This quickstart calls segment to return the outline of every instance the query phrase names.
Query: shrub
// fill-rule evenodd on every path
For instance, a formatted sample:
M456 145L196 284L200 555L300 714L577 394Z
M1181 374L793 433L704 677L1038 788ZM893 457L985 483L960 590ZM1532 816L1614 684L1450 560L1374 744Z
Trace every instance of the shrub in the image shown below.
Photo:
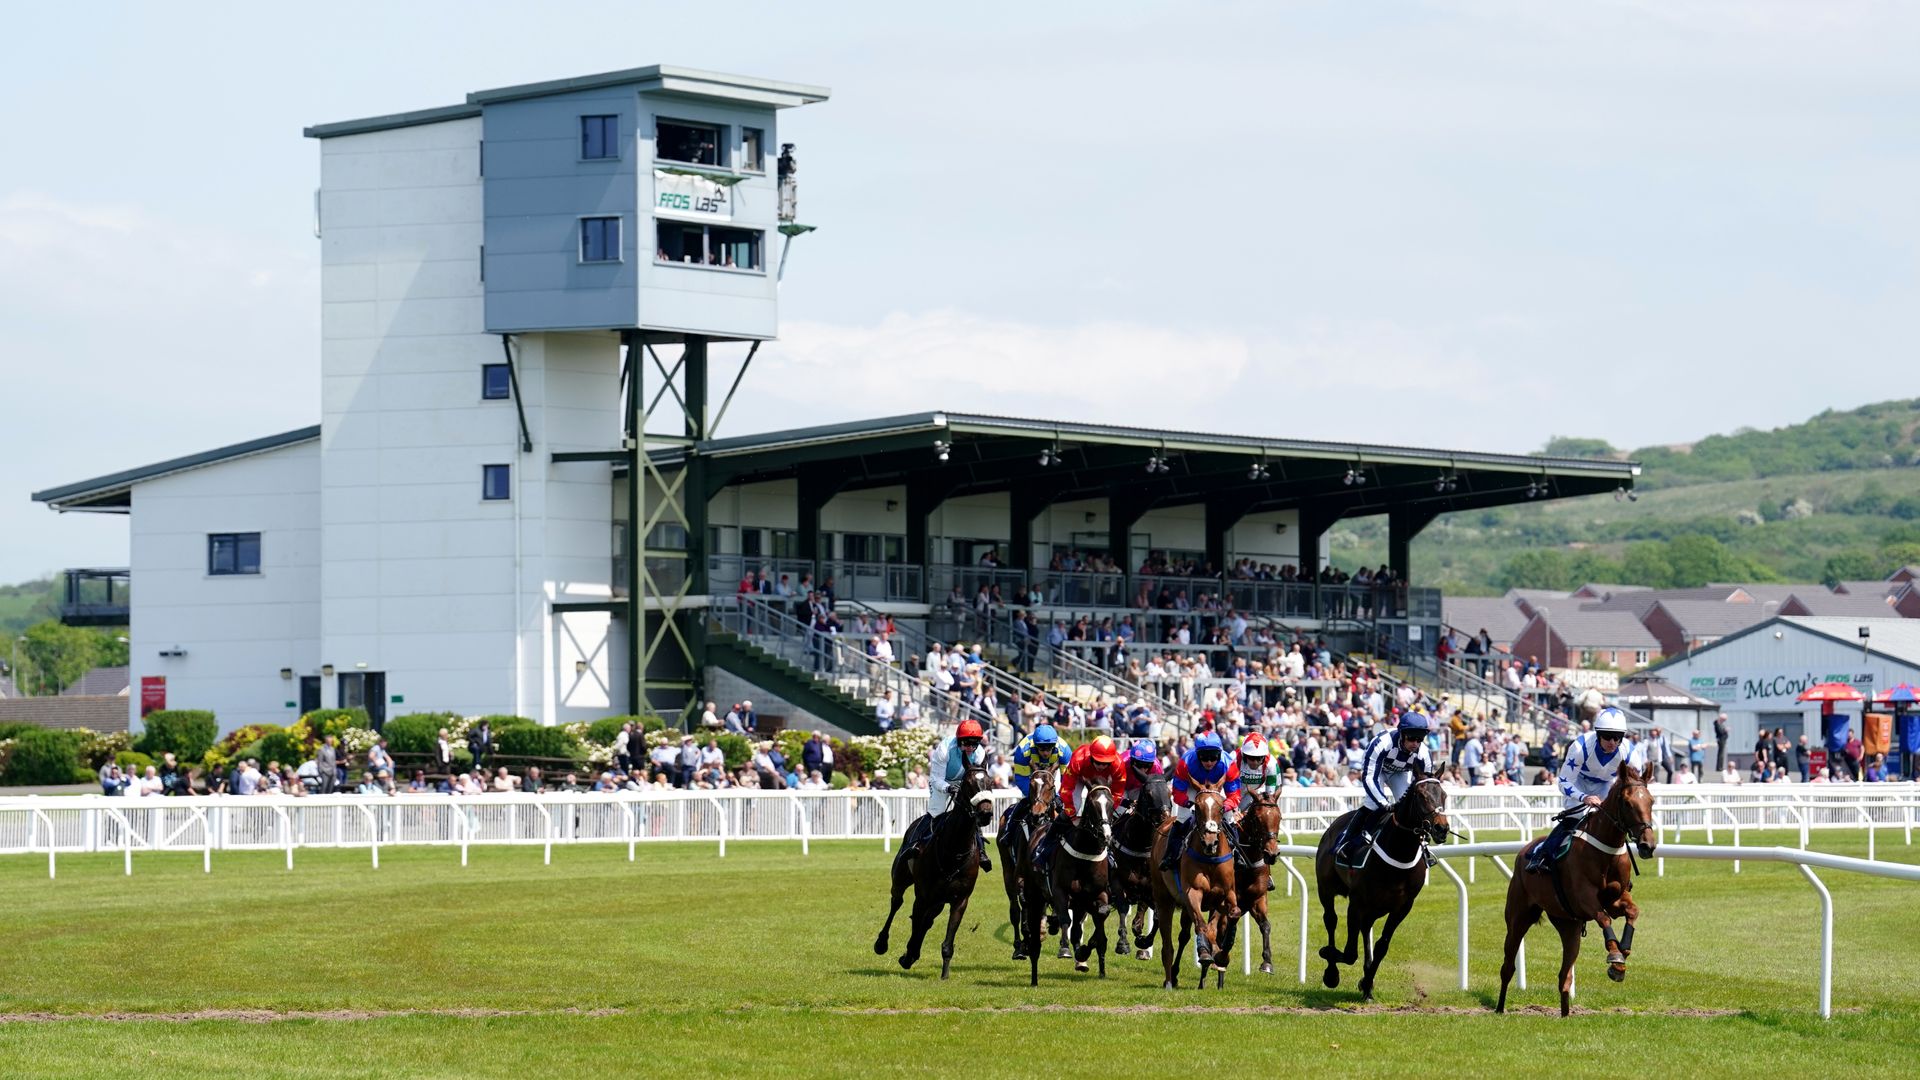
M349 728L371 729L371 722L365 708L321 709L306 714L300 719L307 727L313 739L319 740L328 735L342 737Z
M133 745L132 736L126 732L117 732L106 734L96 733L88 729L76 729L81 738L79 754L81 764L96 772L121 752L131 749Z
M115 761L121 768L123 772L132 772L143 773L146 768L156 764L155 760L144 753L136 751L121 751L115 755Z
M667 723L661 718L654 715L622 715L606 717L592 722L587 726L586 738L593 743L604 746L611 745L625 723L634 723L639 731L646 732L663 731Z
M265 724L243 725L222 737L215 747L228 761L244 756L242 752L270 733L283 730L280 725Z
M273 762L297 767L309 758L306 745L290 729L278 729L268 733L236 757L256 758L263 767Z
M4 782L13 785L60 785L94 781L95 777L91 771L80 764L79 754L86 737L83 732L51 729L37 729L20 734L15 740Z
M718 745L724 755L726 767L730 770L737 770L751 759L753 751L753 745L746 737L732 733L721 733L715 737Z
M41 730L41 725L25 721L0 721L0 740L7 740L16 739L27 732Z
M521 726L516 724L502 729L496 728L495 737L497 753L508 756L554 758L584 761L584 747L570 732L561 727Z
M133 748L153 759L170 750L182 761L201 759L216 742L218 730L214 713L206 710L163 710L150 713L143 720L145 730Z
M382 734L387 740L390 751L397 754L432 754L436 752L438 732L442 727L448 727L459 718L451 713L412 713L390 719L383 725Z

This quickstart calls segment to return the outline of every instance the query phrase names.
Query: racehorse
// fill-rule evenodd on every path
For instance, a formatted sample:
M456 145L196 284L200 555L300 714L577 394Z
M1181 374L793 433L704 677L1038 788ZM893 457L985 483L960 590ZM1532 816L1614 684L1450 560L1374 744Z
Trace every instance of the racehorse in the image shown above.
M984 768L973 764L954 788L950 808L928 825L929 835L916 859L906 859L908 845L905 839L891 866L891 909L873 945L876 955L886 954L890 928L909 886L916 893L910 917L911 933L906 949L897 960L903 969L910 969L919 957L923 941L942 907L950 907L945 937L941 945L942 979L948 978L956 937L979 873L980 830L992 822L992 785Z
M1107 943L1105 925L1109 910L1110 885L1108 851L1112 843L1112 814L1114 801L1110 788L1103 784L1088 784L1076 818L1057 817L1052 825L1054 844L1050 870L1050 882L1056 917L1049 917L1049 930L1070 929L1076 971L1087 972L1089 953L1098 952L1100 977L1104 978ZM1039 909L1027 912L1029 936L1037 940ZM1038 947L1030 952L1031 985L1038 985ZM1095 926L1090 940L1083 936L1085 920L1091 914Z
M1140 959L1150 959L1152 954L1153 926L1142 926L1148 914L1152 911L1154 866L1153 846L1171 807L1168 779L1163 775L1148 776L1144 786L1126 800L1126 808L1117 815L1114 826L1115 840L1113 845L1115 869L1111 895L1116 908L1119 928L1115 952L1123 957L1129 952L1128 915L1132 910L1132 938Z
M1356 809L1338 817L1321 837L1314 857L1318 890L1329 941L1319 954L1327 963L1322 982L1328 989L1339 986L1338 965L1356 963L1358 943L1364 943L1363 973L1359 985L1364 1000L1371 1002L1376 973L1388 950L1394 932L1408 914L1427 878L1425 843L1444 841L1450 827L1445 814L1446 794L1436 772L1415 778L1406 788L1357 869L1336 865L1335 849ZM1336 900L1348 896L1347 939L1344 951L1335 947L1338 918ZM1376 943L1369 938L1373 924L1384 915L1386 922Z
M1240 838L1236 853L1235 877L1238 908L1252 916L1261 933L1262 943L1261 972L1269 974L1273 973L1267 896L1273 889L1271 866L1278 859L1282 813L1278 792L1260 792L1246 803L1238 823Z
M1235 906L1234 851L1226 831L1224 794L1213 788L1197 788L1193 794L1192 824L1172 874L1160 868L1169 834L1157 834L1153 850L1154 905L1162 949L1163 989L1177 989L1180 963L1190 935L1195 938L1200 970L1199 988L1205 988L1207 966L1216 967L1216 987L1223 985L1238 913ZM1177 948L1173 941L1176 910L1179 933Z
M1608 977L1616 982L1624 981L1639 911L1630 894L1632 875L1637 869L1628 845L1637 848L1640 859L1652 858L1657 842L1647 776L1624 760L1600 806L1588 814L1575 832L1568 851L1545 873L1516 872L1510 879L1505 914L1507 928L1498 1012L1504 1012L1509 982L1515 971L1516 955L1528 931L1545 915L1559 932L1563 948L1560 982L1561 1016L1570 1014L1573 970L1588 920L1601 924L1608 952ZM1524 847L1517 859L1523 860L1543 838L1537 838ZM1613 920L1625 917L1625 931L1616 939Z
M1009 901L1009 921L1014 936L1013 961L1027 959L1027 949L1039 949L1042 942L1022 936L1027 924L1022 908L1033 908L1044 913L1048 894L1046 876L1034 867L1033 856L1040 837L1059 814L1057 772L1049 767L1033 771L1031 782L1031 796L1022 835L1013 835L1012 830L997 839L1003 883Z

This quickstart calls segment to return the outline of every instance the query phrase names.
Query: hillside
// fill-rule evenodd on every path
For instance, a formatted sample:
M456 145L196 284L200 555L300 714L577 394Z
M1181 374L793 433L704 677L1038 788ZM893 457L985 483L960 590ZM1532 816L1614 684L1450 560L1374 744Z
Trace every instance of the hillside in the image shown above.
M1598 497L1443 516L1421 536L1413 551L1416 580L1460 594L1495 594L1511 586L1568 587L1586 581L1678 586L1712 580L1817 582L1830 578L1878 578L1920 556L1920 400L1879 403L1844 413L1829 411L1786 428L1711 436L1683 447L1649 447L1623 454L1599 438L1557 437L1542 451L1559 455L1629 457L1644 464L1637 503ZM1345 566L1385 560L1385 519L1344 522L1331 536L1334 561Z
M49 578L12 585L0 585L0 630L5 636L4 640L10 640L32 625L55 615L55 581Z

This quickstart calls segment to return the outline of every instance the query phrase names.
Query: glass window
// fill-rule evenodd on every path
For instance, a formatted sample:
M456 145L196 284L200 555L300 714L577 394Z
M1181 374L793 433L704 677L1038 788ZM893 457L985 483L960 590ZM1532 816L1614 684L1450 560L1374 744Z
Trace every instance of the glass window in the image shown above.
M730 269L761 271L765 269L762 259L762 232L734 227L710 226L659 219L656 223L657 259L662 262L701 265Z
M586 159L615 159L619 157L618 115L594 115L581 117L581 158Z
M260 573L261 540L258 532L209 535L209 575L251 575Z
M510 370L506 363L482 364L483 380L482 399L487 400L504 400L510 397L511 385Z
M740 164L742 170L754 172L764 172L764 150L765 138L763 129L753 128L742 128L742 158Z
M722 129L716 125L661 119L656 119L655 158L692 164L721 167L727 164L723 157Z
M621 259L620 219L616 217L589 217L581 220L580 258L582 262L615 262Z
M483 500L507 500L511 498L510 466L505 464L483 465Z

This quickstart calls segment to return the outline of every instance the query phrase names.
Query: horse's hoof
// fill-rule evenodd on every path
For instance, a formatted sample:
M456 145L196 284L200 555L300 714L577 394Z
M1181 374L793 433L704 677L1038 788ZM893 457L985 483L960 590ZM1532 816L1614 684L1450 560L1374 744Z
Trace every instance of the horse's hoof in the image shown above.
M1607 971L1609 979L1617 983L1623 983L1626 977L1626 970L1624 965L1615 965L1609 964Z
M1270 963L1263 962L1259 967L1260 972L1267 974L1273 974L1273 965Z
M1022 961L1028 959L1025 953L1019 949L1015 949L1012 954L1011 959L1014 961Z
M1333 989L1339 986L1340 978L1337 968L1329 966L1323 975L1323 984L1326 988Z
M911 968L915 960L903 954L897 961L899 965L903 970Z
M1071 947L1064 942L1059 948L1057 955L1057 959L1072 959L1072 952Z
M1152 949L1149 947L1138 951L1137 955L1140 960L1152 960Z
M1076 961L1075 966L1075 970L1079 973L1085 973L1089 971L1089 965L1084 961Z
M886 935L882 935L876 939L873 948L876 955L883 955L887 952L888 942Z
M1341 954L1336 951L1330 946L1320 948L1318 956L1322 959L1330 964L1335 963L1339 958Z

